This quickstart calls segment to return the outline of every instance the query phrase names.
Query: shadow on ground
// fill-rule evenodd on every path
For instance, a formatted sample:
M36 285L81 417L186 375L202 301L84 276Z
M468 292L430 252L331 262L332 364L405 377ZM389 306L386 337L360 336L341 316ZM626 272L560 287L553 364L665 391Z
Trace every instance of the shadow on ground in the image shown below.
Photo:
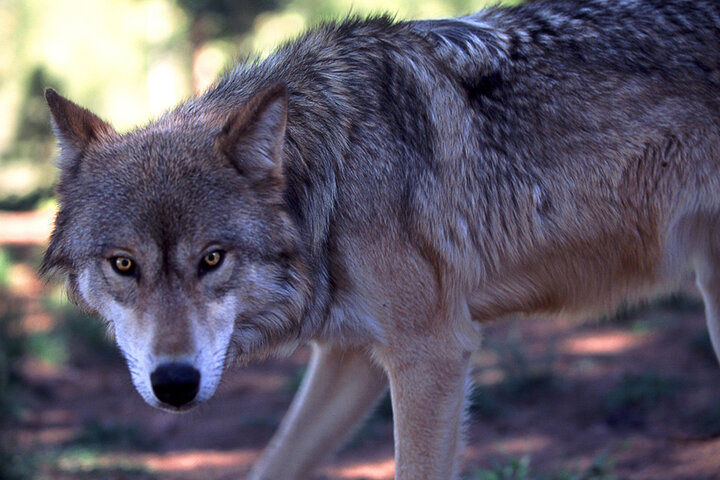
M477 384L470 396L468 442L464 453L465 477L471 480L717 479L720 471L720 373L705 331L701 306L689 296L662 301L609 319L581 322L561 318L550 320L527 319L490 325L485 329L484 348L474 356L473 377ZM1 478L78 479L242 479L273 433L301 380L309 352L303 348L289 358L230 370L212 401L191 413L177 416L149 408L134 391L127 371L100 321L85 317L65 301L58 286L43 285L35 274L44 240L29 233L28 238L10 239L0 251L0 370L2 439L0 457ZM350 441L318 474L317 479L391 479L393 474L391 413L387 399Z

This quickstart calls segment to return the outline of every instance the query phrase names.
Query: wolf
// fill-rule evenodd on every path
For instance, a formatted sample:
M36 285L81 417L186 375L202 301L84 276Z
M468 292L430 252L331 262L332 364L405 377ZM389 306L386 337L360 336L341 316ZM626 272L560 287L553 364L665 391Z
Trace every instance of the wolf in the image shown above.
M693 277L702 293L713 346L720 354L720 3L709 0L542 0L514 7L497 7L452 20L397 21L385 15L324 23L282 46L268 58L240 63L209 88L141 128L120 134L101 118L49 89L46 96L59 144L58 214L41 271L65 276L70 299L109 322L138 391L151 406L183 412L211 398L230 359L246 362L312 344L309 371L279 430L249 479L304 479L368 412L389 385L393 412L397 480L444 480L456 477L470 354L479 347L481 324L511 316L588 315L674 288Z

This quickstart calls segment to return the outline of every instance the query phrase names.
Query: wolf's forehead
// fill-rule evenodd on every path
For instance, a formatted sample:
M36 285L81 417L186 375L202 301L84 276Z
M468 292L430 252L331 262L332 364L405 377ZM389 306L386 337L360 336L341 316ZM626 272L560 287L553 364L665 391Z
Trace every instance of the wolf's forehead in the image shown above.
M99 225L96 241L102 250L102 254L111 254L115 251L126 251L144 258L166 261L170 259L179 259L196 256L201 251L219 242L228 241L231 237L227 231L223 231L209 224L201 225L193 225L161 221L157 219L141 223L135 223L118 229L106 228Z
M113 239L118 238L139 243L151 241L162 250L169 245L176 245L182 240L190 243L216 239L223 236L240 237L264 216L251 192L243 182L238 172L230 165L213 156L211 148L183 138L182 131L173 136L168 134L131 134L109 147L97 157L81 181L86 188L72 189L72 203L78 205L93 218L99 235Z

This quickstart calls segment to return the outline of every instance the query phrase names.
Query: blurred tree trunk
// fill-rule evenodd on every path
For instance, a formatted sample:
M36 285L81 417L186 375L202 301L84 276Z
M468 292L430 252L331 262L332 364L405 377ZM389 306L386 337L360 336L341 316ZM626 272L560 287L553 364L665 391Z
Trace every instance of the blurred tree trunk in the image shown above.
M191 64L191 79L193 92L197 95L201 94L203 89L205 88L203 72L202 73L201 57L203 48L208 40L208 21L201 15L193 15L191 19L190 28Z
M198 95L206 85L202 62L203 49L210 41L222 38L236 38L248 33L252 28L257 16L264 12L275 11L287 3L287 0L177 0L178 4L187 14L190 22L189 38L191 49L191 77L193 91Z

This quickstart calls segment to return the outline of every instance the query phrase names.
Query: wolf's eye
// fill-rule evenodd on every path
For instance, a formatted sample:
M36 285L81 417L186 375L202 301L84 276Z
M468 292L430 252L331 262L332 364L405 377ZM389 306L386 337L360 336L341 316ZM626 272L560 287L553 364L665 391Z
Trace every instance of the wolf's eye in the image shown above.
M200 272L204 273L220 266L224 258L224 252L220 250L215 250L210 252L203 257L200 263Z
M130 276L134 274L135 270L135 264L132 259L122 256L115 256L110 259L111 265L115 271L121 275Z

